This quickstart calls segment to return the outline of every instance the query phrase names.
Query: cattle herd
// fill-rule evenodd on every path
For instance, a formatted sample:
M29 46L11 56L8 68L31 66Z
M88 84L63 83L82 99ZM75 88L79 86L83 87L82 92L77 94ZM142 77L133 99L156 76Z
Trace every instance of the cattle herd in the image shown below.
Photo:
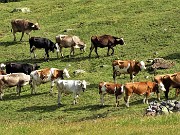
M160 96L159 94L161 90L164 91L167 100L170 87L176 88L176 97L179 93L180 83L180 72L175 73L171 74L158 75L154 77L154 81L138 82L134 82L134 77L142 70L146 69L145 63L143 61L127 60L113 60L112 65L113 71L112 71L114 82L101 82L98 84L101 103L104 106L104 95L109 94L115 95L116 101L116 106L119 106L119 99L124 96L125 105L129 108L129 103L130 97L134 93L140 95L144 95L143 103L148 103L148 99L151 93L153 92L157 94L157 99L160 100ZM74 99L73 104L77 104L77 99L81 91L84 91L89 83L84 80L63 80L66 78L70 78L67 68L62 69L52 68L38 69L41 67L35 63L34 65L25 63L0 63L0 99L3 99L4 92L4 88L16 86L17 90L17 94L20 96L22 86L29 84L31 88L31 94L35 94L37 86L47 82L51 82L50 93L54 92L53 91L53 86L56 84L58 91L58 106L62 105L61 104L61 93L73 93ZM84 52L86 48L86 44L77 36L63 35L59 35L55 36L56 44L50 40L46 38L38 37L30 37L30 32L33 30L40 30L38 23L33 23L28 20L20 19L16 19L11 21L13 36L14 34L14 41L16 41L16 32L22 32L21 41L25 33L29 35L30 53L34 55L34 58L36 58L35 49L38 48L45 48L45 60L49 61L49 56L48 52L50 51L54 52L56 50L58 58L60 53L63 58L62 48L71 48L69 56L74 55L74 49L77 48ZM99 57L97 50L98 47L102 48L106 47L108 48L107 55L108 57L110 48L112 51L111 55L113 55L114 51L113 47L119 44L124 45L125 43L123 38L119 38L114 36L108 35L104 35L100 36L91 36L91 45L90 49L89 58L91 57L91 52L95 49L96 56ZM120 76L122 74L130 74L130 82L123 84L119 84L116 80L116 76Z

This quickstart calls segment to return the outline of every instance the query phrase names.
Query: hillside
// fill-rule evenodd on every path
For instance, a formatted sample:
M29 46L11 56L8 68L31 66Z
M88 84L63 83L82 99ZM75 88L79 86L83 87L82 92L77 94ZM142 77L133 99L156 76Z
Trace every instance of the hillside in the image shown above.
M113 60L118 59L126 60L132 59L146 62L150 58L160 57L175 62L175 66L169 69L156 71L160 74L179 72L180 64L180 53L179 48L180 26L179 22L180 8L180 2L177 0L171 1L165 0L122 0L120 1L112 0L55 0L51 1L47 0L25 0L27 1L4 3L0 3L1 14L0 17L0 63L13 62L39 63L41 68L54 67L61 69L71 65L68 69L72 79L84 79L90 83L85 92L80 95L78 104L74 106L71 104L73 99L71 94L62 96L63 107L58 108L57 103L57 94L53 96L49 96L50 83L40 85L37 90L38 95L31 95L29 86L25 86L22 91L21 97L16 96L15 88L6 89L3 101L0 102L0 120L1 122L0 131L5 134L8 130L10 134L73 134L101 134L106 131L106 134L116 134L120 132L120 134L145 134L147 131L152 134L169 134L173 132L178 134L179 124L179 115L174 114L169 116L161 116L154 118L144 118L143 114L147 105L142 104L143 97L134 94L130 100L130 107L126 109L123 99L121 99L119 108L114 107L115 100L114 96L106 96L105 101L105 107L100 107L98 88L99 81L113 81L112 74L112 69L111 65ZM55 36L59 34L78 35L87 45L86 52L82 55L78 49L75 50L75 56L68 58L70 49L63 49L65 58L56 58L56 53L50 52L50 61L47 62L43 60L44 50L36 50L37 59L30 59L28 36L24 34L23 42L14 42L11 28L10 21L17 18L28 19L34 22L38 22L41 28L40 30L31 32L31 36L45 37L50 39L55 43ZM107 57L107 48L102 49L98 48L100 58L96 58L94 50L91 58L88 57L91 44L90 39L92 35L102 35L108 34L124 38L126 45L114 47L115 51L115 55ZM142 71L136 76L135 81L151 81L154 76L146 71ZM15 12L11 13L13 9L19 7L29 7L32 12L28 13ZM129 81L129 74L124 77L117 78L118 83L124 84ZM87 71L84 74L76 76L73 75L73 70L80 69ZM169 93L170 99L174 99L174 88ZM155 99L157 95L151 95L150 101ZM22 33L16 33L18 41ZM161 99L164 100L164 93L161 93ZM58 93L55 86L54 87L54 93ZM70 31L64 32L68 29L74 29ZM148 129L152 128L151 133ZM101 65L105 65L102 69ZM168 132L165 128L169 128Z

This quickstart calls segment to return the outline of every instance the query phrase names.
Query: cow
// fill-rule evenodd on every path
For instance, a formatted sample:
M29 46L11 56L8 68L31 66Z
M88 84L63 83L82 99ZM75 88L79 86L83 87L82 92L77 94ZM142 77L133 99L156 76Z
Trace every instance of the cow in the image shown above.
M35 70L37 70L41 67L37 64L31 65L32 64L24 63L6 63L5 70L6 68L6 72L7 74L14 73L26 73L24 74L30 75L31 72Z
M159 89L164 91L165 95L165 97L168 101L168 94L170 89L171 88L169 87L176 88L176 95L177 97L180 87L180 72L178 72L173 74L157 75L155 76L154 79L155 82L158 83Z
M0 70L0 75L6 75L7 74L4 70Z
M66 76L66 78L70 78L70 76L67 69L66 68L63 70L62 70L55 68L46 68L44 69L36 70L31 72L30 74L31 82L30 80L31 90L31 94L36 94L36 87L43 83L51 82L51 84L50 93L52 94L54 83L55 80L59 78L62 79L64 79Z
M73 93L73 97L74 97L73 103L74 105L78 103L77 100L78 97L81 91L83 91L83 93L86 89L86 87L88 83L84 80L62 80L58 79L54 82L56 82L56 84L58 91L58 106L62 106L60 105L62 104L60 100L61 98L61 94L64 93Z
M16 35L15 37L16 32L22 32L22 36L21 36L20 40L21 42L24 35L25 32L28 36L29 34L29 39L30 37L30 32L33 30L38 30L40 29L40 25L39 27L38 23L34 23L28 20L22 19L15 19L11 21L12 28L11 31L12 33L13 31L14 41L16 41Z
M36 54L34 52L37 47L39 49L44 48L45 50L45 60L46 58L48 62L49 58L49 53L47 52L52 51L54 54L54 50L55 48L57 52L59 51L57 45L55 44L50 40L46 38L36 37L32 37L29 39L30 49L30 54L34 53L32 54L34 54L34 58L36 58Z
M122 84L107 82L100 82L99 85L99 90L101 105L104 106L104 96L107 94L115 95L116 101L116 107L119 106L119 102L118 99L120 99L123 94L123 86Z
M114 53L114 51L113 47L119 44L122 45L126 44L125 43L123 39L124 38L119 38L114 36L108 35L104 35L100 36L92 36L91 39L91 45L90 50L89 57L91 57L91 54L94 48L95 48L95 52L97 55L98 58L99 56L97 50L98 47L103 48L107 47L108 49L107 56L109 56L109 50L112 49L112 51L111 55L115 54Z
M71 48L69 57L70 57L72 53L74 56L74 50L75 48L79 48L81 51L85 52L86 45L83 41L82 42L78 36L62 35L59 35L55 37L56 43L60 48L60 53L62 58L63 56L62 49L65 48Z
M125 83L123 88L124 88L125 95L124 98L125 104L128 108L129 107L129 103L130 97L133 93L140 95L145 95L145 98L143 99L143 103L147 103L148 105L148 99L151 93L153 92L157 94L157 98L160 102L160 93L158 88L158 84L154 82L148 81L146 82L136 82L132 83L134 82Z
M9 87L7 88L11 87L15 87L16 86L17 93L20 97L21 90L21 86L22 87L28 84L29 84L30 79L30 75L27 75L23 73L11 73L13 74L1 75L0 76L0 98L2 101L4 93L3 89Z
M134 78L139 72L140 71L144 69L146 69L145 64L143 61L138 62L140 61L130 60L115 60L112 62L113 72L113 78L115 83L116 81L116 76L120 76L122 74L130 74L130 80L133 81L134 81Z

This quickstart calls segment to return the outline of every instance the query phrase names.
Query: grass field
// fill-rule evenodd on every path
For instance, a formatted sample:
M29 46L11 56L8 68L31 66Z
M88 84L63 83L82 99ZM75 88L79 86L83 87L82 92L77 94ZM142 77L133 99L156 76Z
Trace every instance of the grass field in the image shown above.
M15 88L6 89L3 101L0 102L0 133L12 135L27 134L45 134L49 135L56 134L127 134L135 135L147 134L179 134L179 122L180 114L172 114L167 116L149 117L142 117L147 106L148 105L142 104L143 97L135 95L130 99L130 107L126 108L122 99L120 101L120 108L115 108L115 97L107 95L105 99L105 106L101 107L99 102L98 85L99 81L113 81L111 64L113 60L118 59L124 60L129 59L141 60L145 61L150 58L159 57L172 61L176 63L173 68L164 70L158 70L157 73L161 74L179 72L180 64L180 53L179 48L180 26L179 22L180 8L180 1L176 0L172 1L166 0L123 0L119 1L113 0L56 0L51 1L47 0L25 0L27 1L4 3L0 3L0 51L0 63L11 62L18 62L39 63L41 68L54 67L62 69L70 64L69 71L72 79L84 79L90 83L85 92L81 94L77 105L72 105L72 95L64 95L62 98L63 107L58 108L57 103L57 91L54 86L54 96L49 95L50 83L44 84L39 87L36 95L31 95L29 86L24 86L20 97L16 96ZM38 21L42 30L31 32L31 36L38 36L48 38L55 42L55 36L59 34L67 34L79 36L87 45L87 51L81 55L79 50L75 50L75 56L70 59L68 56L70 49L64 49L63 52L66 57L57 59L56 54L50 53L50 62L45 62L43 58L44 50L36 50L37 59L30 59L28 36L24 34L23 42L13 42L13 36L11 32L11 28L10 21L17 18L28 19L34 22ZM92 52L92 58L89 59L90 37L93 35L108 34L124 38L126 45L115 47L115 55L107 57L107 49L97 49L101 58L96 58L95 51ZM141 81L152 80L153 74L143 71L136 76L135 81ZM13 9L19 7L29 7L32 13L22 13L18 12L10 13ZM77 69L84 69L86 73L76 76L73 75L73 71ZM122 84L129 81L129 76L127 75L123 78L117 78L117 81ZM174 99L174 91L172 88L169 95L170 99ZM20 40L21 33L16 33L17 39ZM153 94L150 100L151 101L157 97ZM67 29L73 29L72 31L64 32ZM164 100L164 95L162 92L161 99ZM100 65L107 65L101 69ZM148 80L145 76L149 76Z

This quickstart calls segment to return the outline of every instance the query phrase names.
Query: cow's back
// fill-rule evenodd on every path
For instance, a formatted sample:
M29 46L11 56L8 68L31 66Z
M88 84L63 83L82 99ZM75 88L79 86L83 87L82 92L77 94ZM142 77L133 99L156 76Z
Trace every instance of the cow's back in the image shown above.
M16 32L21 32L25 30L27 28L28 20L18 19L13 20L11 21L12 29Z

